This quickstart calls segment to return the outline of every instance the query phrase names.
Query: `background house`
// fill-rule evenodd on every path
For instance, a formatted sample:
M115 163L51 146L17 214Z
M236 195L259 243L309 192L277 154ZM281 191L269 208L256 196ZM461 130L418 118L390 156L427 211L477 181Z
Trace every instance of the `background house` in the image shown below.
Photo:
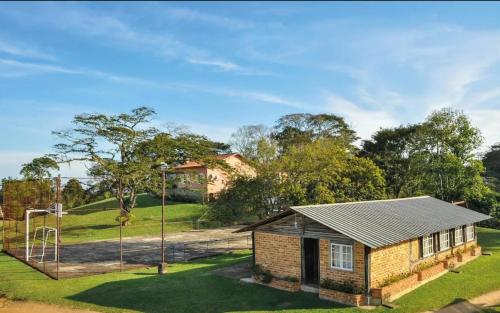
M256 175L255 169L246 161L244 157L236 153L226 154L217 156L216 158L225 162L230 168L230 170L219 167L208 167L195 161L189 161L175 167L175 188L199 192L206 196L209 200L216 198L221 191L228 186L234 176L239 175L252 177Z
M254 263L265 275L274 277L270 286L292 290L300 289L317 292L322 297L349 304L358 305L365 304L369 296L381 302L386 296L394 296L418 285L429 277L415 274L412 280L392 290L392 295L382 295L379 289L385 286L389 282L395 282L427 267L438 266L429 276L442 272L446 269L441 263L457 253L467 253L476 248L476 233L474 223L491 218L486 215L427 196L413 198L292 207L282 213L239 230L240 231L253 231L254 249ZM347 293L334 291L351 289ZM356 294L356 298L348 294ZM291 281L298 282L291 285Z

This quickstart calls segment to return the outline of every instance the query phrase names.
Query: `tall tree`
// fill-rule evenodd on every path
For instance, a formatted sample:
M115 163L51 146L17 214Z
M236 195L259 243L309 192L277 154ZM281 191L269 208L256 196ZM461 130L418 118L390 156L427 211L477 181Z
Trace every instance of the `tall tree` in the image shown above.
M449 108L445 108L434 112L423 122L416 135L417 152L412 155L413 183L420 184L419 188L426 193L434 194L438 198L448 201L460 200L470 197L476 197L487 190L481 176L484 170L481 162L475 158L474 153L482 143L482 139L479 129L473 127L467 116L460 111Z
M369 159L355 156L336 140L332 139L321 139L305 145L291 147L279 160L279 169L282 179L284 196L290 205L328 203L378 199L385 198L384 181L380 169Z
M45 157L34 158L31 162L23 164L20 173L24 178L29 179L37 179L42 180L40 179L50 178L51 176L50 170L59 170L59 166L57 162L53 159L49 157Z
M323 138L337 139L347 146L351 145L357 138L354 130L352 130L342 117L331 114L319 114L315 115L306 113L300 114L292 114L283 116L277 121L273 129L272 138L277 141L281 151L285 151L290 147L308 143Z
M492 188L498 192L500 192L500 142L490 147L489 151L485 153L482 160L486 170L486 177L487 181Z
M393 128L381 129L374 134L371 140L367 140L363 141L362 148L359 155L367 157L374 161L383 172L385 178L388 195L392 198L398 198L402 196L402 191L410 178L411 170L411 157L415 151L415 135L420 125L409 125Z
M86 194L79 180L75 178L70 178L66 183L63 188L61 193L62 195L63 202L66 207L71 208L84 204Z
M285 154L271 159L267 162L261 163L256 178L242 178L234 181L228 189L223 191L215 203L211 205L210 210L211 216L218 220L227 222L238 221L245 217L252 216L263 218L274 212L291 205L331 203L359 200L381 199L385 197L384 188L384 181L380 169L369 159L353 155L339 140L323 138L310 143L290 147Z
M209 167L221 167L229 171L232 169L226 163L216 157L220 154L229 152L229 145L222 143L213 141L203 136L182 131L182 132L172 134L163 132L156 135L152 139L142 142L139 146L138 153L138 157L152 164L167 163L172 170L175 165L184 163L188 160L192 160ZM160 193L161 183L161 175L151 175L147 189L156 193ZM170 185L174 182L168 179L167 183Z
M256 160L258 157L258 146L260 142L269 140L270 130L266 126L262 125L246 125L238 128L236 132L231 135L230 143L232 148L236 151L241 154L245 157L250 160Z
M132 218L131 211L135 206L138 192L145 188L154 166L149 159L141 158L137 152L142 142L152 139L158 132L156 128L147 126L156 112L152 108L140 107L132 110L130 114L125 113L116 115L97 114L84 114L76 115L73 120L74 129L54 132L63 142L55 145L56 150L61 161L68 162L78 160L92 163L89 174L101 180L107 180L114 188L116 196L123 209L121 221L125 224Z

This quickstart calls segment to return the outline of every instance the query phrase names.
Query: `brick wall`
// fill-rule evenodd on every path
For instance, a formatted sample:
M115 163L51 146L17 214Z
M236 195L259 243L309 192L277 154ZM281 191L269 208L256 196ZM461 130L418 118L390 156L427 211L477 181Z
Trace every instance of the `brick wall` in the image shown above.
M457 250L459 250L463 251L467 249L471 246L473 245L477 246L477 244L476 240L471 240L473 241L470 241L443 251L436 252L436 253L424 259L418 259L418 255L417 255L416 259L412 258L412 270L414 270L420 265L431 263L433 263L437 261L442 261L446 260L447 256L450 257L454 251L456 254ZM417 250L418 248L418 242L417 244Z
M365 275L364 262L364 245L356 241L353 246L354 262L353 271L350 271L330 268L330 240L320 239L319 243L320 265L320 280L327 278L332 280L341 282L344 281L352 281L358 288L364 288L364 279Z
M375 249L372 249L370 257L371 270L370 274L371 288L376 288L387 278L391 276L409 272L410 270L410 264L409 260L410 254L410 241L406 241L401 243ZM417 245L417 254L418 252L418 243Z
M359 306L367 304L366 295L356 295L328 289L320 288L319 291L319 297L322 299L355 306Z
M261 232L255 231L255 260L256 264L260 265L265 269L269 270L274 276L281 277L291 276L301 280L301 241L299 237Z
M451 256L452 252L458 249L464 250L463 249L472 245L477 245L476 241L471 241L456 247L444 251L438 252L424 259L419 259L419 250L418 239L414 239L404 242L376 249L372 249L370 258L371 266L370 278L371 284L371 288L376 288L387 278L391 276L409 272L415 270L419 264L433 263L437 261L445 261L447 256Z

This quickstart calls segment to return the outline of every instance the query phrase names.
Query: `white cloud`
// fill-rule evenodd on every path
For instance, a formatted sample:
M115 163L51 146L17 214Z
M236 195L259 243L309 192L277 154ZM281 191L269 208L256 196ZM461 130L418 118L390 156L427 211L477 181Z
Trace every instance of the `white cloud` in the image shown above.
M28 151L6 150L0 150L0 177L14 177L12 178L20 177L19 173L23 164L26 163L31 162L34 158L43 156L45 154L42 152ZM82 162L75 162L70 165L66 164L60 164L60 171L52 171L52 174L55 175L61 174L62 176L77 177L83 177L87 176L86 171L86 165Z
M25 44L17 44L0 39L0 52L19 57L33 58L54 61L58 58L50 54L41 51L37 48L25 45Z
M346 120L357 133L361 139L370 139L371 135L380 128L391 127L397 126L398 122L387 112L382 110L372 110L366 109L344 98L334 94L328 94L325 109L329 112L346 118Z
M214 60L195 58L188 58L185 60L189 63L201 65L212 66L225 71L239 71L244 70L242 69L244 68L237 64L227 61L218 60Z
M164 12L170 17L182 20L202 22L223 27L228 30L252 28L255 25L251 22L240 19L232 18L220 15L203 12L196 10L186 8L178 7L167 8Z
M481 130L484 140L483 151L486 146L490 146L496 143L500 143L500 109L476 109L471 111L466 110L465 112L471 119L473 125Z
M33 73L38 72L63 73L61 74L85 74L81 71L67 68L56 65L40 63L23 62L15 60L9 59L0 58L0 67L3 67L4 69L0 75L1 76L8 76L14 74L20 75ZM11 71L6 70L8 68L15 69Z
M212 124L208 123L187 122L183 124L185 124L189 129L195 133L199 134L204 135L213 140L221 142L228 142L230 138L232 133L235 131L236 127L231 127Z

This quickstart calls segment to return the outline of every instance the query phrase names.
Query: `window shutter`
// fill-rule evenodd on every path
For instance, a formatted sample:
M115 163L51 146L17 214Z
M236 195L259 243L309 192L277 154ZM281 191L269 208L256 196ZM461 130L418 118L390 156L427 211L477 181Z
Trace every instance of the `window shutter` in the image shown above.
M449 234L450 238L449 237L450 243L450 247L454 247L455 245L455 230L454 228L449 230Z
M435 253L439 251L440 249L440 236L439 232L433 234L433 249Z
M463 225L462 227L463 241L464 243L467 242L468 238L467 239L466 225Z
M418 247L419 255L419 259L423 258L423 237L419 237L418 240Z

